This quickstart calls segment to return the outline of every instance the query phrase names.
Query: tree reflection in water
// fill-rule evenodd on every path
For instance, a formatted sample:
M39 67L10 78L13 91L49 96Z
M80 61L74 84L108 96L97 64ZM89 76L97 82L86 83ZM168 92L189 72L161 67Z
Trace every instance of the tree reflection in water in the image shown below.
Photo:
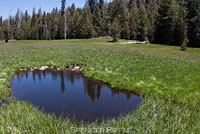
M44 71L38 70L23 72L19 72L14 76L11 87L12 89L12 95L19 100L31 102L34 105L40 109L42 109L47 113L52 113L58 116L70 117L72 118L75 116L77 120L94 121L97 119L100 120L103 118L115 117L129 112L130 111L135 110L141 101L141 97L134 95L131 91L125 90L120 90L112 88L108 85L99 81L94 80L86 77L80 72L70 71L69 70L59 71L51 69L48 69Z
M60 84L61 92L64 93L66 89L66 85L65 87L66 81L71 83L73 86L75 79L76 79L80 80L82 76L82 78L84 86L84 91L90 98L93 102L96 98L98 100L100 99L102 87L103 83L99 82L96 81L88 78L84 76L83 75L81 72L67 71L48 70L43 71L39 70L34 70L33 72L32 70L32 75L33 81L35 81L37 77L39 80L40 81L48 75L51 75L54 81L58 81L58 77L60 77ZM127 95L127 100L131 99L132 93L128 91L116 90L111 89L112 91L112 96L120 94L122 92ZM24 71L26 72L21 72L16 74L17 76L18 82L19 82L25 77L27 80L29 75L27 74L30 72Z

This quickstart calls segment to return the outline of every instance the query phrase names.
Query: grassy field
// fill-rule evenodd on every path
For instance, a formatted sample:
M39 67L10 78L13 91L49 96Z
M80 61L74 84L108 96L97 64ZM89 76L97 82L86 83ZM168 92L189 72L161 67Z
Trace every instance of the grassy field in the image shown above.
M13 41L7 44L0 42L0 99L2 100L12 92L10 88L12 77L16 71L22 68L27 68L43 66L50 66L64 68L74 65L78 65L82 66L86 76L91 77L109 83L114 87L132 90L140 94L145 96L142 104L135 113L131 113L125 117L120 117L116 120L106 121L100 124L95 123L85 124L78 124L74 121L67 119L58 119L51 115L47 115L33 107L32 105L25 102L20 102L10 97L7 104L3 104L0 109L0 133L82 133L97 133L96 131L103 133L190 133L200 133L200 112L196 112L200 109L200 49L194 48L189 48L188 51L180 51L180 47L149 44L133 44L121 45L118 43L110 43L109 40L97 39L91 39L87 40L71 40L49 41ZM123 42L126 40L121 40L118 42Z

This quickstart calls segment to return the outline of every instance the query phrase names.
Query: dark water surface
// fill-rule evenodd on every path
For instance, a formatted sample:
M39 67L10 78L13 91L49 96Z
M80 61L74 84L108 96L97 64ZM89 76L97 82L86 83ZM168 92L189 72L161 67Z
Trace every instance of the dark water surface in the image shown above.
M75 119L79 121L92 121L110 118L116 117L122 114L126 114L136 109L141 102L141 97L135 95L129 91L119 90L113 89L105 84L88 78L83 76L81 72L67 71L61 71L49 70L41 71L37 70L32 72L20 72L15 75L12 81L12 93L14 97L20 100L31 102L35 106L40 109L42 109L47 113L55 114L57 116L70 117L68 118Z

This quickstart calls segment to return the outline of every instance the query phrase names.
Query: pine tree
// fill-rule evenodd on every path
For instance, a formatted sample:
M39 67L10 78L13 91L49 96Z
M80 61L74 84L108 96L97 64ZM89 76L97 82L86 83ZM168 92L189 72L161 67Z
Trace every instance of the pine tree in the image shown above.
M21 25L20 30L21 28L20 35L20 39L26 40L31 39L32 39L31 36L31 28L30 30L31 20L29 14L28 16L28 11L26 10L24 15L22 17Z
M189 35L189 46L192 47L200 47L200 1L198 0L192 0L188 2L189 16L188 14L189 18L189 33L188 31Z
M120 32L120 37L123 39L129 39L129 36L128 38L129 34L130 34L128 28L129 30L129 26L127 25L128 19L128 9L127 9L125 1L120 0L118 4L117 5L118 11L117 9L118 14L118 18L121 34Z
M100 0L99 4L100 16L100 31L99 35L102 36L103 36L107 35L106 26L106 9L104 7L105 5L104 0Z
M117 18L120 32L120 37L123 38L127 38L123 35L126 35L126 33L122 33L125 31L125 26L128 20L128 9L127 9L125 1L121 0L115 0L109 4L108 7L109 22L112 23L115 18Z
M71 29L71 33L69 34L71 34L71 38L81 38L80 32L81 26L83 24L80 23L81 19L81 14L80 10L77 10L74 14L72 21Z
M47 32L48 34L48 30L47 27L48 29L47 24L47 18L46 20L47 16L45 11L44 10L42 17L42 39L45 40L48 38L47 35L48 37Z
M43 39L43 30L42 17L42 11L41 7L38 11L37 18L37 24L36 24L38 28L38 39L41 40Z
M51 16L49 21L49 25L50 39L54 40L55 39L57 38L58 24L58 20L59 22L58 17L58 9L56 8L54 8L51 13Z
M52 28L51 27L51 22L52 24L51 19L52 14L51 13L47 13L46 18L46 38L47 40L51 40L51 30Z
M63 16L65 12L65 8L66 0L61 0L61 15Z
M129 24L130 26L130 39L135 40L137 39L138 31L139 16L138 11L136 0L133 0L129 2L130 14L129 12L130 16L129 14L130 18L129 23L131 24Z
M67 19L68 17L67 22L67 28L68 26L67 34L67 38L71 38L69 39L74 38L72 36L73 26L74 28L73 21L73 20L76 10L75 4L72 4L71 7L70 6L67 10Z
M139 12L138 20L139 18L138 22L139 20L138 24L138 28L137 39L141 41L148 41L148 36L147 38L148 32L148 22L147 15L145 9L145 8L142 2L139 2L139 9L138 14Z
M99 7L102 12L104 9L104 0L100 0L99 3Z
M3 40L3 19L0 15L0 40Z
M3 26L4 29L3 30L4 39L6 43L7 43L10 38L9 37L9 20L5 20Z
M15 23L15 19L11 16L9 16L8 23L8 31L9 39L14 39L14 33L15 29L14 31Z
M20 15L19 17L20 13L19 9L18 8L16 15L15 14L15 19L14 32L14 39L15 39L19 40L20 38L20 23L21 25L20 19Z
M100 11L99 3L97 3L93 10L92 17L93 15L92 19L93 17L93 24L95 31L97 34L97 36L101 36L101 18L102 20L101 16L102 18L101 13L101 9Z
M171 44L173 43L175 39L174 40L173 36L177 22L178 18L178 5L176 1L177 0L162 0L160 7L158 11L159 14L158 15L156 26L156 28L155 39L156 43L167 44Z
M64 33L63 35L64 31L64 19L60 11L57 15L57 28L56 39L64 39Z
M88 0L88 2L90 9L90 10L92 14L94 10L96 5L96 0Z
M115 18L111 25L110 30L110 35L113 39L113 42L117 42L120 36L120 32L118 19L116 18Z
M33 8L33 11L31 21L31 39L36 40L38 40L38 29L37 20L37 16L35 10L35 8Z
M155 41L154 36L156 28L156 23L155 25L156 21L156 18L158 14L159 2L161 0L146 0L146 10L148 21L147 26L148 24L148 38L150 42L154 42Z
M182 51L183 50L186 50L188 41L188 35L187 37L188 29L187 31L188 27L188 23L187 18L188 14L186 6L186 2L183 0L181 0L180 2L179 0L178 16L177 22L174 34L173 36L174 40L173 44L180 46L181 46Z
M63 25L64 29L64 39L66 39L67 35L66 36L67 30L67 15L65 9L66 0L61 0L61 14L63 17L63 23L64 27Z
M61 0L61 10L54 8L51 13L42 12L40 8L37 15L34 7L31 17L26 10L24 14L18 10L15 16L9 16L9 18L4 20L0 16L0 40L5 38L8 39L26 39L24 40L33 39L53 39L76 38L87 38L99 36L104 36L109 34L116 40L120 38L138 40L150 40L151 42L181 46L182 49L186 49L187 45L191 47L200 47L200 0L128 0L114 0L111 2L107 3L102 0L88 0L84 8L76 8L74 4L69 8L65 9L66 0Z
M92 22L92 18L90 14L91 14L90 9L86 9L86 11L84 11L84 13L80 21L80 24L82 24L80 30L80 37L83 38L90 38L95 36L95 32Z
M128 22L126 22L124 28L123 29L123 33L122 31L123 35L123 38L127 40L131 39L130 38L130 28Z

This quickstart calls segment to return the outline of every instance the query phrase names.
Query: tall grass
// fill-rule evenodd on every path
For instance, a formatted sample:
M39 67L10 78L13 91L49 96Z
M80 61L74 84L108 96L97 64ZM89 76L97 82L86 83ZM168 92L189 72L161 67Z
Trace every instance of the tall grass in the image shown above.
M146 98L140 108L133 114L121 118L100 124L85 124L79 125L73 121L58 119L53 116L48 116L39 111L30 104L11 99L8 105L3 105L0 110L0 123L1 133L66 133L71 129L86 128L101 127L109 129L109 127L116 128L133 128L133 133L196 133L200 132L199 127L199 112L195 112L199 110L200 98L200 49L190 48L186 51L180 51L179 47L148 44L121 45L117 43L111 43L107 40L97 39L91 39L89 40L72 40L50 41L14 41L6 44L2 43L0 46L0 98L1 100L11 93L11 80L15 72L22 68L28 68L47 65L48 66L63 68L73 65L79 65L83 67L85 75L109 83L114 87L133 90L142 95L155 97L160 99L154 99L150 97ZM174 104L167 102L163 102L163 98L183 104L184 105ZM117 133L124 133L121 131ZM124 40L120 40L122 43Z
M52 134L62 134L69 133L73 134L78 133L86 133L84 134L93 133L107 133L111 134L113 133L117 134L132 133L159 133L167 134L165 133L176 134L198 134L200 131L200 113L189 109L185 106L175 105L169 102L160 101L160 99L147 98L143 100L143 104L139 107L135 113L131 113L126 116L122 116L117 119L101 122L103 123L91 123L87 124L81 123L77 123L68 119L58 119L52 115L47 115L41 111L39 111L29 103L21 102L17 101L14 99L9 100L9 105L4 104L1 108L0 121L0 133L5 134L12 133L19 134L23 133L46 134L54 133Z

